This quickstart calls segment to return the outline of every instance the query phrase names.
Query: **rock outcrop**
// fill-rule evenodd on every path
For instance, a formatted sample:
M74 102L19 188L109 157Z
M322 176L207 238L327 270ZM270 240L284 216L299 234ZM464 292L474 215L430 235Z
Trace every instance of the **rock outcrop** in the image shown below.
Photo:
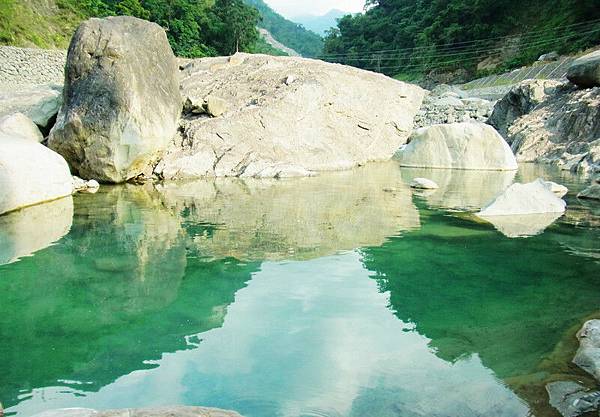
M508 127L518 118L530 112L547 98L549 94L553 94L561 82L556 80L533 80L526 80L515 86L503 97L494 105L493 110L489 118L488 123L495 127L502 135L506 136L508 132Z
M583 326L577 334L580 345L578 350L573 360L574 363L596 378L596 380L600 381L600 320L588 320Z
M381 75L349 67L301 58L237 54L229 58L210 58L191 61L182 72L182 91L187 103L196 103L195 108L200 109L210 96L224 100L219 111L211 117L192 110L181 122L181 137L176 140L153 172L160 178L169 179L194 178L208 176L251 177L282 177L311 175L318 171L347 169L371 161L390 159L399 146L406 142L412 130L413 118L421 103L424 91L418 87L394 80Z
M436 125L419 129L411 136L409 144L397 153L396 157L402 166L413 167L447 168L458 169L489 170L517 170L517 164L509 146L493 127L482 123L457 123L453 124Z
M159 25L131 17L110 17L105 19L91 19L80 25L73 38L68 53L64 94L65 100L49 139L49 146L65 157L76 174L85 179L95 178L107 182L122 182L142 174L173 137L177 129L177 122L182 106L177 76L177 64L163 29Z
M512 185L479 212L478 216L485 218L491 216L501 216L524 215L550 213L563 213L566 207L566 203L558 197L545 185L545 181L538 179L538 180L525 184L516 183Z
M600 200L600 184L593 184L581 191L577 196L578 198L585 199L589 199Z
M25 207L71 195L72 191L72 180L68 165L61 156L37 142L34 138L28 138L0 133L0 214L16 210Z
M26 138L29 138L39 143L43 141L44 137L33 121L29 118L21 113L15 113L0 117L0 133L3 133L7 135L13 135L22 136Z
M529 162L552 163L566 170L591 173L600 171L600 87L580 91L568 82L557 86L554 82L539 82L546 85L542 94L542 87L537 84L539 88L536 101L530 98L532 82L526 82L511 90L505 98L499 101L490 120L492 124L505 131L505 136L519 162ZM527 104L522 106L518 102Z
M597 87L600 86L600 50L598 50L578 58L572 62L567 72L567 77L570 81L579 86L585 88Z

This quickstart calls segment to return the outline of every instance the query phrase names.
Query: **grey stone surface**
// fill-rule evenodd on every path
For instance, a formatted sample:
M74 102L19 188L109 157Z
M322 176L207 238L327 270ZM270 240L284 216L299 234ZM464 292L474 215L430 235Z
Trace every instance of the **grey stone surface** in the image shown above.
M546 389L548 393L550 404L561 413L562 417L576 417L586 413L592 412L599 409L600 403L600 392L596 391L590 391L583 386L577 383L569 381L558 381L547 384Z
M49 146L66 158L75 174L85 179L96 179L106 182L122 182L142 174L175 135L182 104L179 91L178 66L163 29L156 24L132 17L119 16L102 19L91 19L81 24L72 39L68 54L66 83L64 90L64 103L49 137Z
M0 92L0 117L6 116L15 113L21 113L30 118L38 126L44 128L49 126L59 110L62 102L62 87L55 85L49 85L38 85L26 86L17 91L4 91Z
M600 50L598 50L581 57L572 62L567 72L567 77L570 81L579 86L584 88L588 88L600 86Z
M600 319L587 321L577 334L580 345L578 350L573 360L574 363L596 378L596 380L600 381Z

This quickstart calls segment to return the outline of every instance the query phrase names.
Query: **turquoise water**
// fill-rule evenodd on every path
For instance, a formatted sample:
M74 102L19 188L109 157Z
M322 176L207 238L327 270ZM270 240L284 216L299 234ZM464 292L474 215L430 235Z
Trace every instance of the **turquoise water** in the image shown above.
M587 317L600 317L600 204L575 199L574 195L585 185L579 177L526 165L517 173L404 170L389 162L313 178L271 181L209 180L177 185L103 187L97 195L81 195L0 217L0 399L10 415L26 417L45 410L66 407L113 408L185 404L234 409L248 417L358 416L557 416L547 403L544 384L562 378L593 383L569 362L576 347L573 334ZM569 185L568 212L558 219L526 218L494 225L480 221L470 214L514 180L532 180L540 176ZM415 176L427 176L442 185L436 192L412 192L405 184Z

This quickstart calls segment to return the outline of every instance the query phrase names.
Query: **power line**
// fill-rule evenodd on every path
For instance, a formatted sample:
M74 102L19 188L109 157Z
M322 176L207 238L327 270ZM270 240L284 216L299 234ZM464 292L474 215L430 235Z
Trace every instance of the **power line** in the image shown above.
M440 50L446 49L450 50L463 48L467 48L471 45L481 43L498 41L501 40L514 39L518 40L530 37L534 38L541 37L559 30L577 28L581 26L591 26L600 23L600 19L594 20L567 25L559 26L552 28L536 31L523 32L518 35L509 35L461 42L442 44L435 44L428 46L424 46L408 48L390 49L378 50L366 52L371 54L384 53L409 52L433 48ZM319 58L334 58L354 55L356 53L341 53L339 54L324 54L319 56Z

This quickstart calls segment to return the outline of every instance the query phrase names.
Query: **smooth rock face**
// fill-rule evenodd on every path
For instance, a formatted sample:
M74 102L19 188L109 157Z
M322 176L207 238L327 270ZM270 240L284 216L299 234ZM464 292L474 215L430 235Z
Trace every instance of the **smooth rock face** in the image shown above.
M16 135L31 139L37 142L42 142L44 138L38 127L30 118L21 113L14 113L0 118L0 132L12 136Z
M569 381L558 381L547 384L546 389L548 393L550 404L556 409L565 417L576 417L583 414L597 410L600 405L600 392L597 391L591 392L583 386L577 383Z
M550 163L558 165L561 169L589 173L600 172L600 87L584 90L576 89L570 82L559 85L546 87L543 95L539 96L542 101L532 108L515 106L505 108L503 103L509 103L511 94L522 90L514 89L497 104L490 122L503 132L516 157L519 162L529 162ZM534 103L525 96L518 96L527 102Z
M50 122L57 114L61 106L62 100L61 86L45 85L41 85L22 89L15 91L7 91L0 93L0 117L16 113L21 113L28 117L37 125L42 128L49 127Z
M0 214L21 208L71 195L72 191L72 180L68 165L61 156L32 139L0 133Z
M526 80L515 86L502 98L495 104L488 123L495 127L502 135L506 135L508 128L515 120L531 111L546 99L549 93L551 95L562 82L555 80Z
M418 178L418 177L413 179L410 183L410 187L412 188L421 189L436 189L440 187L433 181L429 179L425 178Z
M88 409L78 408L54 410L37 414L32 417L241 417L241 415L235 412L213 408L199 407L188 407L179 406L175 407L166 407L138 409L130 409L99 411Z
M63 237L69 232L72 224L74 208L72 197L66 197L58 200L22 209L15 212L0 216L0 265L15 262L24 257L29 256L36 252L49 246Z
M408 145L395 156L402 166L415 167L446 168L482 170L517 170L517 163L509 146L493 127L482 123L453 123L455 124L435 125L417 130L412 136Z
M185 67L182 73L182 92L191 104L203 102L210 94L227 102L227 111L218 117L210 118L205 115L187 115L181 123L182 136L174 142L162 161L155 167L155 173L159 178L170 179L193 178L208 176L253 177L274 177L307 176L319 171L347 169L370 161L390 159L399 146L405 143L412 130L413 118L425 93L421 88L394 80L382 75L334 64L300 58L241 54L236 54L234 61L225 57L194 60ZM296 78L287 85L291 73Z
M181 104L177 75L177 65L163 29L159 25L131 17L110 17L105 19L91 19L81 24L72 39L68 54L66 71L65 100L49 139L49 146L65 157L77 175L85 179L95 178L107 182L122 182L142 174L175 135Z
M595 377L600 382L600 320L591 320L586 322L577 334L580 346L573 360L574 363Z
M598 50L581 57L572 62L567 72L567 77L570 81L579 86L585 88L600 86L600 50Z
M591 199L600 200L600 184L593 184L588 187L580 192L577 196L578 198L587 199Z
M477 215L481 217L494 216L523 215L549 213L563 213L566 207L566 203L547 188L543 180L539 179L538 180L525 184L516 183L512 185L488 205L481 210Z

